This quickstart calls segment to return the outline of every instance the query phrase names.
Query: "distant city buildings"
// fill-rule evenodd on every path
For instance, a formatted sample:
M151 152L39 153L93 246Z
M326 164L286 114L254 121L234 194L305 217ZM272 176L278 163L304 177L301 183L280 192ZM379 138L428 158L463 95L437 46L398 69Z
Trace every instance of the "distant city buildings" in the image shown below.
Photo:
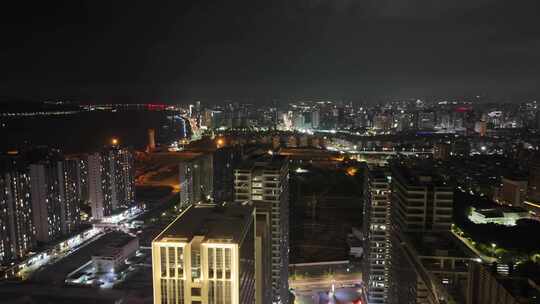
M246 303L262 303L256 293L256 281L259 275L257 268L260 262L256 260L255 231L255 217L254 208L247 206L219 206L202 204L190 206L184 211L163 231L152 241L152 262L154 297L154 303L229 303L233 304Z
M230 101L223 105L209 106L198 101L188 108L148 105L156 110L167 111L165 123L159 128L148 130L148 153L137 154L143 159L159 156L177 159L179 186L168 180L163 183L179 191L179 203L183 213L153 243L154 297L158 303L287 303L289 299L288 281L289 233L289 165L304 176L320 163L341 170L357 161L370 163L371 168L361 165L365 173L363 248L356 242L348 242L352 256L363 256L362 274L369 303L424 303L433 304L491 302L496 298L511 303L517 296L504 278L487 269L478 269L480 261L500 260L513 253L499 244L467 243L471 235L462 234L453 217L463 202L453 198L464 194L482 203L493 195L504 206L468 208L465 217L471 226L491 224L519 229L523 219L537 218L540 213L540 169L537 157L540 141L535 130L536 104L515 110L510 107L447 101L414 100L386 101L377 105L357 105L342 101L294 101L280 107L275 103L270 107ZM91 155L60 156L28 160L23 166L2 168L0 175L0 260L6 266L31 252L77 231L81 223L82 207L91 206L94 229L119 227L124 219L139 212L126 210L134 201L133 152L116 144ZM136 239L118 235L119 242L92 254L93 266L98 272L116 271L136 250ZM173 171L150 168L139 181L152 183L153 173L157 180ZM189 133L202 140L201 147L210 142L211 147L194 148L189 145ZM176 149L167 151L160 144L165 143L164 134L176 141ZM174 212L160 210L159 217L165 218ZM509 275L513 266L499 265ZM259 158L244 158L253 154L265 154ZM357 173L346 168L345 172L352 177ZM373 167L386 164L391 167Z

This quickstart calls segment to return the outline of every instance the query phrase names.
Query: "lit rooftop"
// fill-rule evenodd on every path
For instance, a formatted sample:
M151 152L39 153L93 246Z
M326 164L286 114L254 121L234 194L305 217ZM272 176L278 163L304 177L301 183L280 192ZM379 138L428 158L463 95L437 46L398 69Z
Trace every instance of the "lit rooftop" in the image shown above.
M194 236L202 236L207 240L211 239L214 241L237 243L241 241L244 231L252 222L252 218L253 208L248 206L234 205L224 207L212 205L206 205L195 205L188 208L169 225L154 241L160 241L169 238L182 238L189 242Z

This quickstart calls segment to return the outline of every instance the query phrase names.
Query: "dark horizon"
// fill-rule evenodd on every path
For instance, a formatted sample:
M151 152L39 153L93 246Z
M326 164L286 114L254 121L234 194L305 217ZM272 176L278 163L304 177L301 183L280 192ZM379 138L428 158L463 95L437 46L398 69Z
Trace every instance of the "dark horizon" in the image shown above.
M58 2L27 5L13 4L4 10L2 34L4 45L0 52L0 62L4 70L0 82L0 96L34 100L61 99L105 102L179 102L183 100L206 100L210 101L307 98L311 96L354 101L392 96L400 97L488 95L495 99L534 100L540 93L537 83L540 78L540 24L536 14L540 5L535 1L510 2L502 0L448 1L319 1L237 1L233 2L199 1L166 2L156 7L144 2L100 3L89 1Z

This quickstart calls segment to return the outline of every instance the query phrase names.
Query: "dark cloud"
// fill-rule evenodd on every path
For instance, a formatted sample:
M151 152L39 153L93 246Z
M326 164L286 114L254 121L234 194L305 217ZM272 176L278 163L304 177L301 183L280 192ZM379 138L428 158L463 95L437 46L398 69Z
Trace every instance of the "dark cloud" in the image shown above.
M67 96L100 100L119 96L136 100L179 100L193 98L320 96L355 99L363 96L491 94L495 96L535 96L539 91L536 82L540 75L540 23L536 15L539 7L536 1L468 0L426 0L410 1L388 0L323 0L275 1L162 1L158 3L147 1L83 1L47 2L36 7L24 4L4 12L2 34L5 46L0 49L0 61L3 71L0 81L0 95L39 97Z

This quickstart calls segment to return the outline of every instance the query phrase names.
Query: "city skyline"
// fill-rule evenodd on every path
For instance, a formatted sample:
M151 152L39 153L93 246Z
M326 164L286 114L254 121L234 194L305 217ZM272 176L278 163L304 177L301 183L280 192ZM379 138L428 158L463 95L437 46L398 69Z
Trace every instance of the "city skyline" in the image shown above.
M10 2L2 7L0 37L0 174L0 298L2 303L91 304L540 304L540 99L540 2L536 0L411 0L135 1L79 1Z

